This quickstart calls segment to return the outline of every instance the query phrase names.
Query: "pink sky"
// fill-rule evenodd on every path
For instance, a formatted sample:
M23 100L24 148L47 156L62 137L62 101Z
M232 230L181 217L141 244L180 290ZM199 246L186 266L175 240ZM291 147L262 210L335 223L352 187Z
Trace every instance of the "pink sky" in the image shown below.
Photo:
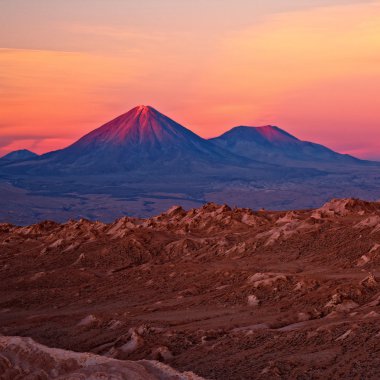
M90 9L84 0L55 3L45 0L15 0L3 2L0 17L0 155L15 149L27 148L39 153L64 147L86 133L138 104L151 105L183 125L204 137L213 137L237 125L257 125L275 124L302 139L322 143L338 151L366 158L380 159L380 1L311 0L301 6L299 1L258 1L253 0L177 2L173 0L145 0L138 2L121 2L117 0L92 0Z

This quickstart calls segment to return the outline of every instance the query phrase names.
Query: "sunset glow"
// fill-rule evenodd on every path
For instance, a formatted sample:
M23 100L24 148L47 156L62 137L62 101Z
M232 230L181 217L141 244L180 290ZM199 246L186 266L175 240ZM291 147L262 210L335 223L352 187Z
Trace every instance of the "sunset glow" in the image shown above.
M149 104L203 137L213 137L237 125L277 125L304 140L316 141L338 151L364 158L380 159L380 1L310 1L307 6L294 6L295 2L283 1L281 6L274 0L265 2L240 0L236 2L219 1L199 2L185 2L145 0L140 3L96 0L90 3L82 0L61 2L16 0L1 2L0 10L0 155L16 149L26 148L41 153L65 147L94 128L139 104ZM20 6L25 10L20 16Z

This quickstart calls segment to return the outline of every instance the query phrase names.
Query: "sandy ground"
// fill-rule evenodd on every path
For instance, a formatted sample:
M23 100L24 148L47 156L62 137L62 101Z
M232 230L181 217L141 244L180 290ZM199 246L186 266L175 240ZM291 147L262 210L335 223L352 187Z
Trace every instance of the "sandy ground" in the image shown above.
M317 175L311 175L307 169L304 177L299 177L293 172L294 178L272 178L258 177L256 171L245 168L239 171L229 168L226 174L223 170L201 175L164 176L140 173L138 177L128 173L116 175L55 177L51 176L38 177L34 176L6 176L0 173L0 223L12 223L20 225L27 225L46 220L64 222L70 219L86 218L94 221L99 220L109 223L125 215L148 218L161 213L173 205L179 204L186 209L199 207L208 202L257 209L264 208L272 210L289 210L319 207L332 198L355 197L372 201L380 198L380 182L379 167L332 167L328 171L324 171Z

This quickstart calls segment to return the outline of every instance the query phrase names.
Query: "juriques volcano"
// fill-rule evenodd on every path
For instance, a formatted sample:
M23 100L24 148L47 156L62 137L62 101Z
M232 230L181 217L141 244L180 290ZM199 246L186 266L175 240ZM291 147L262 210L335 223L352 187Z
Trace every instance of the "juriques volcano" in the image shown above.
M253 159L265 162L269 162L289 166L320 166L324 164L342 164L353 165L368 164L368 162L361 160L349 155L338 153L322 145L311 142L301 140L280 128L275 126L268 125L260 127L241 126L235 127L216 138L209 140L217 145L234 153Z

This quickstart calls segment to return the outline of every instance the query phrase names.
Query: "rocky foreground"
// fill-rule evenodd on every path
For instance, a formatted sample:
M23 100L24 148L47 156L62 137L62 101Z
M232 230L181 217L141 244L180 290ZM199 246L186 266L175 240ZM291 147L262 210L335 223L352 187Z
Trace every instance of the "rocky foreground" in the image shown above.
M144 379L296 379L357 378L376 379L380 378L380 203L348 199L330 201L319 209L285 212L255 211L211 204L188 211L176 206L159 216L148 219L122 218L111 224L81 220L61 224L46 222L26 227L0 224L0 375L4 379L99 378Z

